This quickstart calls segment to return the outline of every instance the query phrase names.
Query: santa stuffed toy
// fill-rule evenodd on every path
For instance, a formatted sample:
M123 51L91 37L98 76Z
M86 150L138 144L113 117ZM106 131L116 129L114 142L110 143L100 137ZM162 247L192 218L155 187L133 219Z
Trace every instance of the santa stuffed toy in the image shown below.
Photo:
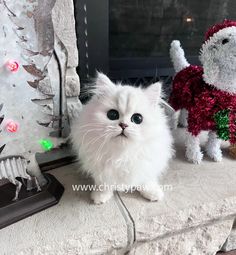
M169 101L171 105L176 111L181 110L181 117L182 125L187 118L187 131L186 154L187 159L192 162L197 164L201 163L203 156L200 146L199 136L201 131L205 130L209 131L209 136L205 150L208 156L215 161L222 161L222 152L220 146L222 140L229 140L231 144L231 153L235 157L236 131L236 21L225 20L223 23L217 24L210 28L206 34L205 41L202 46L200 54L200 60L203 66L195 66L188 63L185 57L179 41L173 41L171 44L170 54L175 70L177 73L173 81L173 89Z

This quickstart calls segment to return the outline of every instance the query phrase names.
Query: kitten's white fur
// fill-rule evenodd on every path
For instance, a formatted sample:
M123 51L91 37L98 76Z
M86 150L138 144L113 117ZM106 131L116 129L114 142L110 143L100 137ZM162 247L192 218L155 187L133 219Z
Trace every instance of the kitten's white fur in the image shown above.
M85 105L78 119L72 126L72 138L74 147L77 152L84 171L93 177L96 185L108 185L120 187L123 186L144 188L140 193L146 198L152 201L161 200L163 193L158 184L158 178L167 167L168 161L172 155L172 138L163 109L159 106L161 91L161 83L156 83L145 89L138 88L113 84L108 77L103 74L99 73L95 82L95 94L89 102ZM91 197L96 204L103 203L112 197L113 191L108 189L93 191ZM115 109L119 112L120 116L119 120L109 120L106 113L111 109ZM143 117L143 123L137 124L131 121L131 116L135 113L140 113ZM119 136L122 130L118 123L122 122L128 125L124 132L127 137Z

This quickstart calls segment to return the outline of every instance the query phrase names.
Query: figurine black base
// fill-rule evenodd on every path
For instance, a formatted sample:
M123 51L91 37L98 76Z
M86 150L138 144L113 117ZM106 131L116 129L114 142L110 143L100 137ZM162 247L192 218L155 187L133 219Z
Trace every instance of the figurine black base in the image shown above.
M78 160L75 154L72 149L71 145L69 144L62 144L60 148L56 148L48 152L44 153L36 153L36 158L39 165L41 171L43 172L70 164Z
M16 186L12 184L8 183L0 187L0 229L34 214L54 205L58 203L64 191L64 187L57 180L53 175L49 174L44 174L45 178L48 180L48 184L42 187L42 191L38 192L35 190L31 191L27 191L23 184L22 188L19 194L19 198L16 202L11 200L14 198Z

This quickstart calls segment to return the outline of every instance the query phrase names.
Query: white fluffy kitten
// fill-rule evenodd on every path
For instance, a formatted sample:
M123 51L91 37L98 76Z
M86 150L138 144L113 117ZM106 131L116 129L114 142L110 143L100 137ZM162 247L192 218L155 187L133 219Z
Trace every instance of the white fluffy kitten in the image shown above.
M113 84L108 77L103 74L98 73L95 83L95 94L89 102L84 107L78 119L72 126L72 136L74 147L78 153L84 171L90 175L94 180L99 190L92 192L91 197L96 204L103 203L112 197L113 193L112 189L137 188L144 197L152 201L161 200L163 196L163 192L158 184L158 178L163 171L167 168L168 162L172 155L172 138L163 109L160 107L161 83L156 83L145 89L138 88Z

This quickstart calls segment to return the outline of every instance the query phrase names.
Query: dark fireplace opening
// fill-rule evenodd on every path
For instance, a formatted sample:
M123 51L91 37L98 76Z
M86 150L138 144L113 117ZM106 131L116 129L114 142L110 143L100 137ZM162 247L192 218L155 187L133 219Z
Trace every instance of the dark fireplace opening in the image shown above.
M76 28L78 40L79 56L80 61L78 71L81 79L82 85L86 83L89 77L93 77L96 70L102 71L110 76L113 80L120 80L134 84L144 83L145 84L161 79L167 84L170 84L173 71L169 56L169 49L171 41L175 39L180 40L190 64L199 64L198 57L199 51L203 41L205 33L210 26L225 19L236 19L236 0L230 0L160 0L101 0L97 1L91 0L75 0L75 6Z

